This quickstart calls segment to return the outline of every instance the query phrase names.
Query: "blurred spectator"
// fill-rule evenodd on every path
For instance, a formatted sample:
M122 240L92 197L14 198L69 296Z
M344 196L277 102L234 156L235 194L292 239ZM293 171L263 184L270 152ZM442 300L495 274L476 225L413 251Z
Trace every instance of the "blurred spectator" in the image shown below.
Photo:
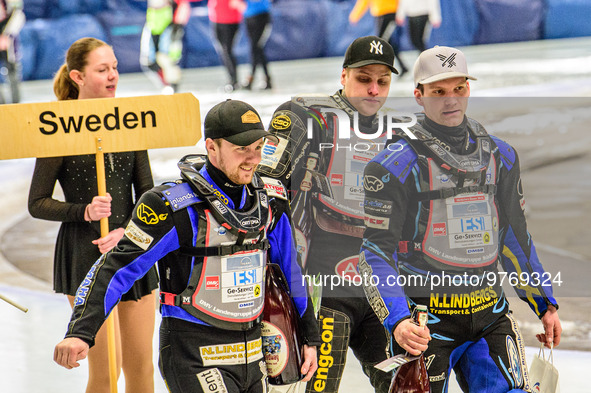
M10 86L12 103L18 103L20 100L20 92L19 88L20 80L20 65L17 57L16 44L16 40L20 31L25 23L25 15L23 11L23 0L0 0L0 71L2 75L8 82ZM0 105L6 102L0 91Z
M244 6L241 1L231 0L208 0L208 13L212 26L214 36L216 40L216 49L228 73L230 80L224 87L225 92L231 92L239 88L237 73L237 62L233 52L234 41L243 17Z
M245 0L246 6L243 15L245 19L248 34L250 42L251 62L251 74L247 79L245 86L248 90L252 89L252 84L254 80L255 72L258 65L261 65L265 75L265 80L264 89L271 89L271 79L268 70L268 62L264 50L266 44L271 32L271 19L270 14L271 4L271 0Z
M390 43L394 50L395 57L398 61L400 65L399 70L399 76L402 77L408 70L399 56L399 49L396 35L394 34L396 27L395 19L398 6L398 0L357 0L355 5L349 16L349 23L356 24L367 11L369 7L371 15L375 17L376 25L376 35Z
M146 23L143 30L141 40L140 63L144 71L158 86L162 86L164 94L171 94L177 91L181 76L181 70L179 64L182 54L182 42L184 34L184 28L190 17L191 9L188 0L148 0L146 19Z
M441 25L441 12L439 0L400 0L398 11L396 17L396 24L400 26L404 25L406 17L408 17L409 25L408 24L410 38L412 45L421 52L426 51L426 45L431 29L426 30L427 22L436 29Z

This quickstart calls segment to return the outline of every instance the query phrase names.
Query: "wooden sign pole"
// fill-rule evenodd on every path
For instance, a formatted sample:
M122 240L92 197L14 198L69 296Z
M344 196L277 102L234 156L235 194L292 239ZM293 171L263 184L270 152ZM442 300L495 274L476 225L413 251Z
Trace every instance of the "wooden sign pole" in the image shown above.
M19 304L4 296L0 294L0 300L2 300L8 303L22 311L26 313L27 311L28 313L28 308L25 307Z
M111 393L117 393L117 367L114 318L114 313L117 312L117 307L114 307L106 321L107 333L108 358L110 382L110 389ZM98 137L96 139L96 164L98 195L101 196L106 196L106 185L104 159L104 154L102 146L102 138ZM109 228L108 217L100 218L101 237L106 237L109 233Z

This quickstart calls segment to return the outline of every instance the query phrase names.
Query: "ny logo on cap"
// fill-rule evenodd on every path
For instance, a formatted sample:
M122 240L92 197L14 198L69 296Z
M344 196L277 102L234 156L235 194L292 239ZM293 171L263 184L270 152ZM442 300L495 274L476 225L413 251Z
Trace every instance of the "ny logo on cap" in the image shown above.
M449 57L446 57L446 56L442 54L436 55L442 62L442 67L445 67L447 63L448 68L456 67L457 63L455 63L456 53L452 53Z
M374 53L374 49L375 51L375 53L378 54L382 55L383 53L383 44L380 42L376 42L375 40L372 40L371 44L370 42L370 53Z

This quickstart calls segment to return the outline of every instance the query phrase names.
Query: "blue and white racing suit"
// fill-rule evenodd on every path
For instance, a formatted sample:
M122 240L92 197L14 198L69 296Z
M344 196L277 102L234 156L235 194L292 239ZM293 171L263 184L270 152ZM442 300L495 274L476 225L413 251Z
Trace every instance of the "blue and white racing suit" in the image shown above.
M400 137L367 165L364 173L366 230L360 255L359 274L375 277L365 288L370 304L388 331L392 333L399 323L410 316L410 311L417 303L429 306L429 327L432 339L425 354L432 392L447 392L449 374L453 367L462 390L473 392L506 392L514 389L530 391L521 335L511 315L501 281L505 279L512 284L519 297L528 303L536 315L541 318L551 304L557 308L548 274L541 265L526 225L518 156L513 148L501 139L488 135L478 123L465 118L466 152L455 154L423 128L425 118L418 115L419 125L415 130L423 130L422 137L414 141ZM404 353L393 339L395 353ZM498 272L499 261L505 272Z

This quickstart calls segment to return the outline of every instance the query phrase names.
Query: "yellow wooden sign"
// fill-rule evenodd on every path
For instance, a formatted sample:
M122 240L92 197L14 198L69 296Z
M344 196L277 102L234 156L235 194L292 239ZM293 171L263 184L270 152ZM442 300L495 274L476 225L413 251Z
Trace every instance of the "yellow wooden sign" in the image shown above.
M42 103L0 105L0 159L6 159L94 154L97 150L96 139L100 136L102 152L118 152L195 145L201 136L201 124L198 100L190 92L181 94L61 101Z

